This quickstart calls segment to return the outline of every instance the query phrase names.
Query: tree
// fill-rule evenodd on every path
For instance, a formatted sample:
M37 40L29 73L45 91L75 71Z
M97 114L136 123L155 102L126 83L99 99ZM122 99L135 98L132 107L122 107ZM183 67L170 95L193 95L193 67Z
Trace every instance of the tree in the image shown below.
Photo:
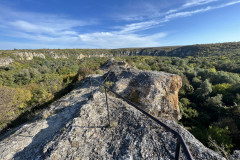
M214 97L209 97L206 101L206 106L218 107L222 107L222 94L218 94Z
M194 77L192 80L192 84L195 89L199 87L200 86L202 82L201 77Z
M197 97L202 98L204 98L208 96L212 91L212 86L208 79L206 79L200 86L196 91L195 93Z
M221 128L217 126L210 126L208 130L208 136L215 140L216 142L219 146L223 146L226 150L228 152L230 152L233 147L232 140L230 136L229 137L230 132L227 125L225 128ZM214 148L212 149L217 149L215 148Z
M240 94L237 94L236 97L236 103L240 105Z
M227 83L223 83L215 85L211 88L213 89L213 93L217 94L221 94L225 95L229 93L232 87L232 85Z

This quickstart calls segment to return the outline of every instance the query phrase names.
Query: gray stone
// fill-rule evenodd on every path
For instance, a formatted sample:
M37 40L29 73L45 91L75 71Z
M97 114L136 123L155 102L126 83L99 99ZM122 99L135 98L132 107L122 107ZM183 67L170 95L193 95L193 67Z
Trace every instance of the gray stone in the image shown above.
M231 154L231 159L234 160L240 160L240 150L234 150L232 156Z
M106 62L104 66L106 68L110 68L110 71L104 75L106 76L108 81L114 82L112 89L131 100L132 101L137 104L143 109L153 115L159 117L167 119L178 120L181 118L180 114L180 110L178 104L178 92L182 85L182 80L180 76L163 72L149 71L143 71L131 68L129 66L126 62L115 62L113 59Z

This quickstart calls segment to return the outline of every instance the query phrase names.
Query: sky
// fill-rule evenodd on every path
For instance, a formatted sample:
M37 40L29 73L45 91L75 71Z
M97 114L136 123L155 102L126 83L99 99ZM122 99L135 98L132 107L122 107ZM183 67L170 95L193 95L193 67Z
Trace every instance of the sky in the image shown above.
M118 48L141 47L151 47L183 45L230 42L240 41L240 0L0 0L0 49L16 49L65 48Z

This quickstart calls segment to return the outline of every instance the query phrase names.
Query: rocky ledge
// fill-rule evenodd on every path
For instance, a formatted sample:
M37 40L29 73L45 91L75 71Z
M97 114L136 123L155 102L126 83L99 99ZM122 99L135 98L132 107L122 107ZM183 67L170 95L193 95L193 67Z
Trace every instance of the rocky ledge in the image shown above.
M176 137L132 107L125 102L110 93L108 94L109 110L109 118L106 106L105 96L102 88L93 82L91 86L87 77L74 90L64 97L55 102L47 109L43 113L41 117L36 120L22 125L1 137L0 146L0 159L14 159L18 160L25 159L45 159L54 160L77 159L163 159L174 159L176 144ZM115 67L111 64L103 70L104 75L92 75L94 79L103 82L104 80L111 81L111 87L120 93L134 100L135 92L137 96L135 102L148 111L154 114L154 110L156 110L156 116L163 122L181 134L194 158L195 159L212 159L210 160L225 159L218 154L207 148L202 144L192 135L175 121L179 114L177 103L177 93L181 85L181 80L179 76L161 72L151 72L125 68L126 63L121 63L120 67ZM181 149L180 155L180 159L186 159ZM171 115L166 116L167 112ZM150 82L146 85L144 82Z

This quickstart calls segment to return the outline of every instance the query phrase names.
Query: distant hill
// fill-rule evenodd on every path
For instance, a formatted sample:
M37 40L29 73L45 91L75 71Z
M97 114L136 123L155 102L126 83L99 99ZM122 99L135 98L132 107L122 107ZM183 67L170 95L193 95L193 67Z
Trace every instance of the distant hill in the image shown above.
M9 55L9 53L14 53L15 56L20 56L19 53L32 53L34 57L35 56L39 54L41 54L49 56L55 59L60 58L70 58L80 59L84 57L86 57L86 55L99 56L131 56L136 55L159 56L173 56L177 57L196 56L208 56L209 54L214 55L225 55L229 53L230 52L240 52L240 42L230 42L226 43L206 44L201 44L182 46L172 46L160 47L138 48L131 48L109 49L36 49L32 50L28 49L23 49L17 50L19 49L11 50L0 50L0 58L8 56L12 57L13 55ZM37 57L41 57L43 56L39 56Z

